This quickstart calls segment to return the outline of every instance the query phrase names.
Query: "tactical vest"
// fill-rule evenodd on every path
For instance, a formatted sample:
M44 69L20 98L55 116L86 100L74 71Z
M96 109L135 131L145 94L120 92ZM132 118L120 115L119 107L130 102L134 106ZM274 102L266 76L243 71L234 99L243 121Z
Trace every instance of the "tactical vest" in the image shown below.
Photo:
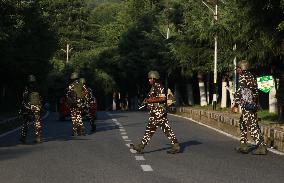
M32 105L41 105L41 101L40 97L39 92L31 92L29 95L29 103Z
M85 97L84 88L82 83L76 83L78 82L74 83L73 90L74 93L76 97L76 99L83 99Z

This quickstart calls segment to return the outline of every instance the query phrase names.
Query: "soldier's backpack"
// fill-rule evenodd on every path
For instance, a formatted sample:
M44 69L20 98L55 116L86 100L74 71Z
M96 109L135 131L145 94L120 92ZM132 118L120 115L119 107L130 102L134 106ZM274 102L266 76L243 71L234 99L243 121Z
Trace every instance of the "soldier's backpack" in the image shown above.
M245 110L254 112L257 111L257 105L253 100L253 91L251 89L247 88L243 88L241 91L241 95L243 102L244 100L244 105L243 107Z
M32 105L38 105L36 106L41 105L41 100L39 92L34 91L30 93L29 96L29 103Z
M75 84L74 82L73 91L76 97L76 99L83 99L85 95L83 84L79 82L76 82Z
M83 99L84 97L84 91L83 84L78 82L75 82L72 89L68 95L67 100L68 105L71 107L76 107L78 104L78 99Z

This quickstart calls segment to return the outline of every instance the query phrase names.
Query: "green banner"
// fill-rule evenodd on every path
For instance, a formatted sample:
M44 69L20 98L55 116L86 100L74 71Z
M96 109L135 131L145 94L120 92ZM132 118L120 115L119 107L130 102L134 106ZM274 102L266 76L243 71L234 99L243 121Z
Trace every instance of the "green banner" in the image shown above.
M266 93L268 93L274 86L274 81L272 76L263 76L261 77L257 77L257 79L258 89Z

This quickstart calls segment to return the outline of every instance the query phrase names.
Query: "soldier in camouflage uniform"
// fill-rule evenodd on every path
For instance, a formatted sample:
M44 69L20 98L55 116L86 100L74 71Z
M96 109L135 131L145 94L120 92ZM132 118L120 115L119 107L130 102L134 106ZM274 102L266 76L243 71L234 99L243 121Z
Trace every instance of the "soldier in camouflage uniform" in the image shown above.
M35 143L40 143L41 139L40 140L41 134L41 125L40 112L42 107L38 89L36 85L36 80L35 76L31 75L29 75L28 80L28 84L25 88L23 95L23 98L21 110L19 111L19 115L23 122L20 141L23 143L26 143L26 139L28 131L28 127L30 123L34 122L35 128Z
M85 107L88 118L90 123L92 133L93 132L97 131L96 130L96 126L95 122L96 116L94 115L96 115L94 111L92 111L93 107L93 105L96 105L95 97L93 95L92 89L86 85L86 83L85 78L80 78L80 82L84 84L84 86L86 86L87 93L86 98L86 105Z
M85 135L85 129L82 118L82 113L86 103L87 97L86 99L87 93L87 87L79 81L79 78L78 73L74 72L75 73L72 73L70 78L71 82L68 87L66 95L67 98L67 102L70 108L71 113L72 127L72 135L74 136L81 135Z
M143 149L148 143L158 127L160 127L165 134L171 142L172 146L171 150L167 152L173 154L180 152L180 147L177 139L172 129L169 124L169 122L167 118L166 103L166 99L165 90L163 86L159 83L157 81L159 78L159 73L156 71L150 71L148 74L149 82L152 86L150 91L147 97L145 102L148 104L149 114L150 115L148 124L147 125L143 139L142 139L140 144L137 145L131 144L131 148L137 151L137 153L143 153Z
M239 84L237 92L235 94L235 104L231 110L235 111L234 107L241 106L242 113L239 121L241 134L240 146L236 148L237 151L243 153L249 153L249 148L247 144L247 132L249 131L251 135L257 146L257 147L253 152L253 154L258 155L263 155L267 154L267 150L261 132L260 128L258 124L257 112L258 96L257 82L253 75L248 71L249 63L245 60L243 60L238 63L237 70L239 77Z

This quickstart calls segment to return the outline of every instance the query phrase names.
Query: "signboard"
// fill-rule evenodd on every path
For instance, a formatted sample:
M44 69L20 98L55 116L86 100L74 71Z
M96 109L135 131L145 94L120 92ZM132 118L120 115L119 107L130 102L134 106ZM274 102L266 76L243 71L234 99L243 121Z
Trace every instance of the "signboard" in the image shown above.
M257 77L257 79L258 89L266 93L268 93L274 86L274 81L272 76L263 76L261 77Z

